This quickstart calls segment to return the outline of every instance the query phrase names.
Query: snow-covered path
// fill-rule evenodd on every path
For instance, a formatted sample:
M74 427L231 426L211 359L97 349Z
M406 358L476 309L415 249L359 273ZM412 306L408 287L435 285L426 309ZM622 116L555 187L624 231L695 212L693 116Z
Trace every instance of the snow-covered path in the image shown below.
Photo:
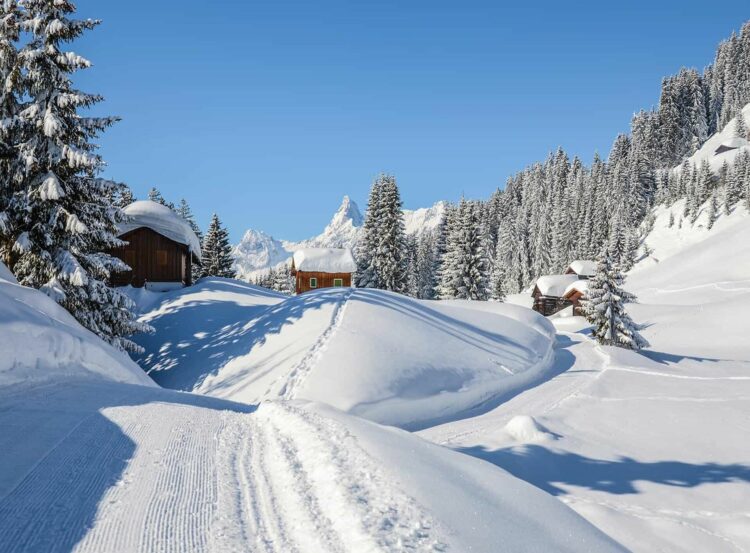
M314 404L280 401L255 407L213 398L93 378L58 380L35 386L0 388L0 547L3 552L58 551L101 552L152 552L249 551L261 553L334 553L468 551L496 552L499 543L514 551L619 551L616 545L568 509L528 485L491 466L422 441L405 432L386 428ZM409 462L402 460L403 451L409 451Z
M596 346L580 331L580 319L558 320L557 369L568 369L544 384L523 393L483 416L463 420L422 431L421 436L493 463L555 495L620 542L635 551L750 551L750 450L744 437L750 435L750 365L746 362L716 362L708 369L703 361L688 358L674 364L660 363L636 354ZM533 416L543 432L528 439L513 434L506 425L518 415Z
M3 551L183 551L333 552L390 550L389 546L397 543L414 551L433 551L442 547L433 536L431 519L411 498L396 490L350 434L333 422L288 404L267 404L251 415L252 407L191 395L129 385L81 382L25 388L24 393L3 393L0 417L2 459L0 487L0 541ZM23 439L32 431L45 441Z

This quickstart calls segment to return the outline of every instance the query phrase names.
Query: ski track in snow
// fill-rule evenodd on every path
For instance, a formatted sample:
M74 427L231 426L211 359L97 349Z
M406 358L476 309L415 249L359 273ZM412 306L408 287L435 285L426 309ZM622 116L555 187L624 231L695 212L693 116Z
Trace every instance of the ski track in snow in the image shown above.
M344 294L334 308L331 317L331 321L324 331L305 355L284 377L284 381L277 395L279 397L285 399L294 399L298 391L307 377L312 371L323 352L327 347L330 341L340 327L342 323L348 300L355 291L352 289ZM266 395L268 396L272 391L276 383L273 383Z
M60 384L51 395L48 387L27 391L28 402L0 413L0 445L22 460L27 452L22 438L32 427L46 433L45 419L57 435L49 451L37 453L38 463L10 465L18 482L0 476L0 550L4 552L54 551L103 552L198 552L205 551L275 553L359 553L400 551L427 552L448 550L435 531L430 515L399 487L343 425L293 404L269 402L251 413L228 411L232 403L206 404L192 396L148 388L102 383Z

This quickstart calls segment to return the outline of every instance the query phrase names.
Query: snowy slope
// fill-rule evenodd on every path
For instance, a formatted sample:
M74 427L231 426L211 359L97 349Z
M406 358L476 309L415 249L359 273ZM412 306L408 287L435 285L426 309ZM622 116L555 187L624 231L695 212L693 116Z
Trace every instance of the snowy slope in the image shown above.
M106 378L124 382L153 385L140 368L123 353L116 350L85 329L64 309L44 294L36 290L18 285L9 270L0 262L0 387L22 382L49 380L54 377L69 376Z
M687 160L697 168L704 161L708 161L713 172L716 173L721 169L722 165L725 161L731 166L738 154L742 151L750 151L750 145L746 144L738 148L721 153L717 155L715 152L722 144L730 144L737 138L735 132L735 126L736 118L733 118L721 131L714 134L703 144L704 145ZM742 109L745 121L750 121L750 103ZM680 167L676 167L674 171L680 172Z
M277 268L291 262L292 254L299 248L326 248L355 247L363 224L364 218L356 203L345 195L339 208L322 233L309 239L297 242L276 239L258 230L248 229L240 242L234 247L233 254L236 269L241 278L248 280L267 271L273 267ZM423 232L433 230L439 224L446 206L446 202L438 202L433 207L414 210L403 210L406 233L418 235Z
M166 301L144 314L143 319L155 327L160 338L139 340L147 352L138 361L160 385L250 403L277 397L317 400L375 421L406 427L415 427L488 408L541 378L550 363L553 330L549 323L531 311L511 305L459 302L425 302L377 290L327 289L289 298L259 311L254 289L247 287L247 299L227 301L217 296L206 302L194 301L189 290L173 292ZM197 325L188 321L216 321L203 336L195 338ZM254 307L238 308L247 301Z
M492 463L554 495L630 549L637 552L750 551L750 451L743 437L750 432L750 319L745 315L750 309L750 216L739 206L730 216L722 215L710 231L699 220L694 227L685 220L682 229L668 227L670 209L678 214L685 206L680 202L670 208L658 207L656 222L646 241L655 252L632 269L625 286L638 295L639 303L627 306L634 319L645 326L642 332L652 345L643 355L594 345L585 322L579 317L555 318L558 333L552 379L517 396L482 416L457 421L423 431L422 436Z

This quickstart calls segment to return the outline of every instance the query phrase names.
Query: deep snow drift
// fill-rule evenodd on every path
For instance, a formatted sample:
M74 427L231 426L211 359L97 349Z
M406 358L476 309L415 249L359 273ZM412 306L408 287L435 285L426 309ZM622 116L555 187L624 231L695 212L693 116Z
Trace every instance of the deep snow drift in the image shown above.
M140 384L150 382L132 363L83 329L42 293L16 285L7 270L0 265L0 429L0 549L5 552L130 551L305 553L311 551L325 553L471 551L621 551L616 544L568 508L533 487L488 464L432 445L408 433L348 416L329 407L301 402L266 402L258 407ZM217 297L234 306L234 315L280 299L242 284L213 278L189 298L174 298L164 312L199 306ZM218 331L225 321L204 316L204 327ZM144 305L155 300L153 292L131 291Z
M164 300L145 310L142 319L155 327L157 339L146 337L137 340L147 351L138 361L163 386L250 403L277 398L319 401L378 422L412 428L486 410L542 378L549 366L554 338L553 327L539 315L517 306L476 302L426 302L379 290L330 289L316 291L285 299L260 297L258 288L235 283L237 293L229 299L214 279L207 279L188 289L164 295Z
M18 284L6 266L0 262L0 386L46 380L55 377L67 377L96 375L126 382L153 386L152 382L127 355L114 349L82 326L64 309L44 294Z

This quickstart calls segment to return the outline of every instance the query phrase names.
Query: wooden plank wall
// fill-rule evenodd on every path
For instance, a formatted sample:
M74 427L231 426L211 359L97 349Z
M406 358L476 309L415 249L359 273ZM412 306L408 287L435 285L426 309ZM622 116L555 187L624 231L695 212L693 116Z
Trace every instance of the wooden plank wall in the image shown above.
M141 227L123 235L119 238L128 242L127 246L112 250L110 254L122 260L134 270L113 275L111 279L113 285L131 285L142 288L146 281L155 282L182 282L188 285L192 283L191 265L188 259L188 250L187 246L175 242L145 227Z
M351 287L351 273L334 273L316 272L296 271L296 277L295 288L297 294L311 290L309 283L310 278L318 278L318 285L316 289L334 287L334 279L343 279L343 287Z

